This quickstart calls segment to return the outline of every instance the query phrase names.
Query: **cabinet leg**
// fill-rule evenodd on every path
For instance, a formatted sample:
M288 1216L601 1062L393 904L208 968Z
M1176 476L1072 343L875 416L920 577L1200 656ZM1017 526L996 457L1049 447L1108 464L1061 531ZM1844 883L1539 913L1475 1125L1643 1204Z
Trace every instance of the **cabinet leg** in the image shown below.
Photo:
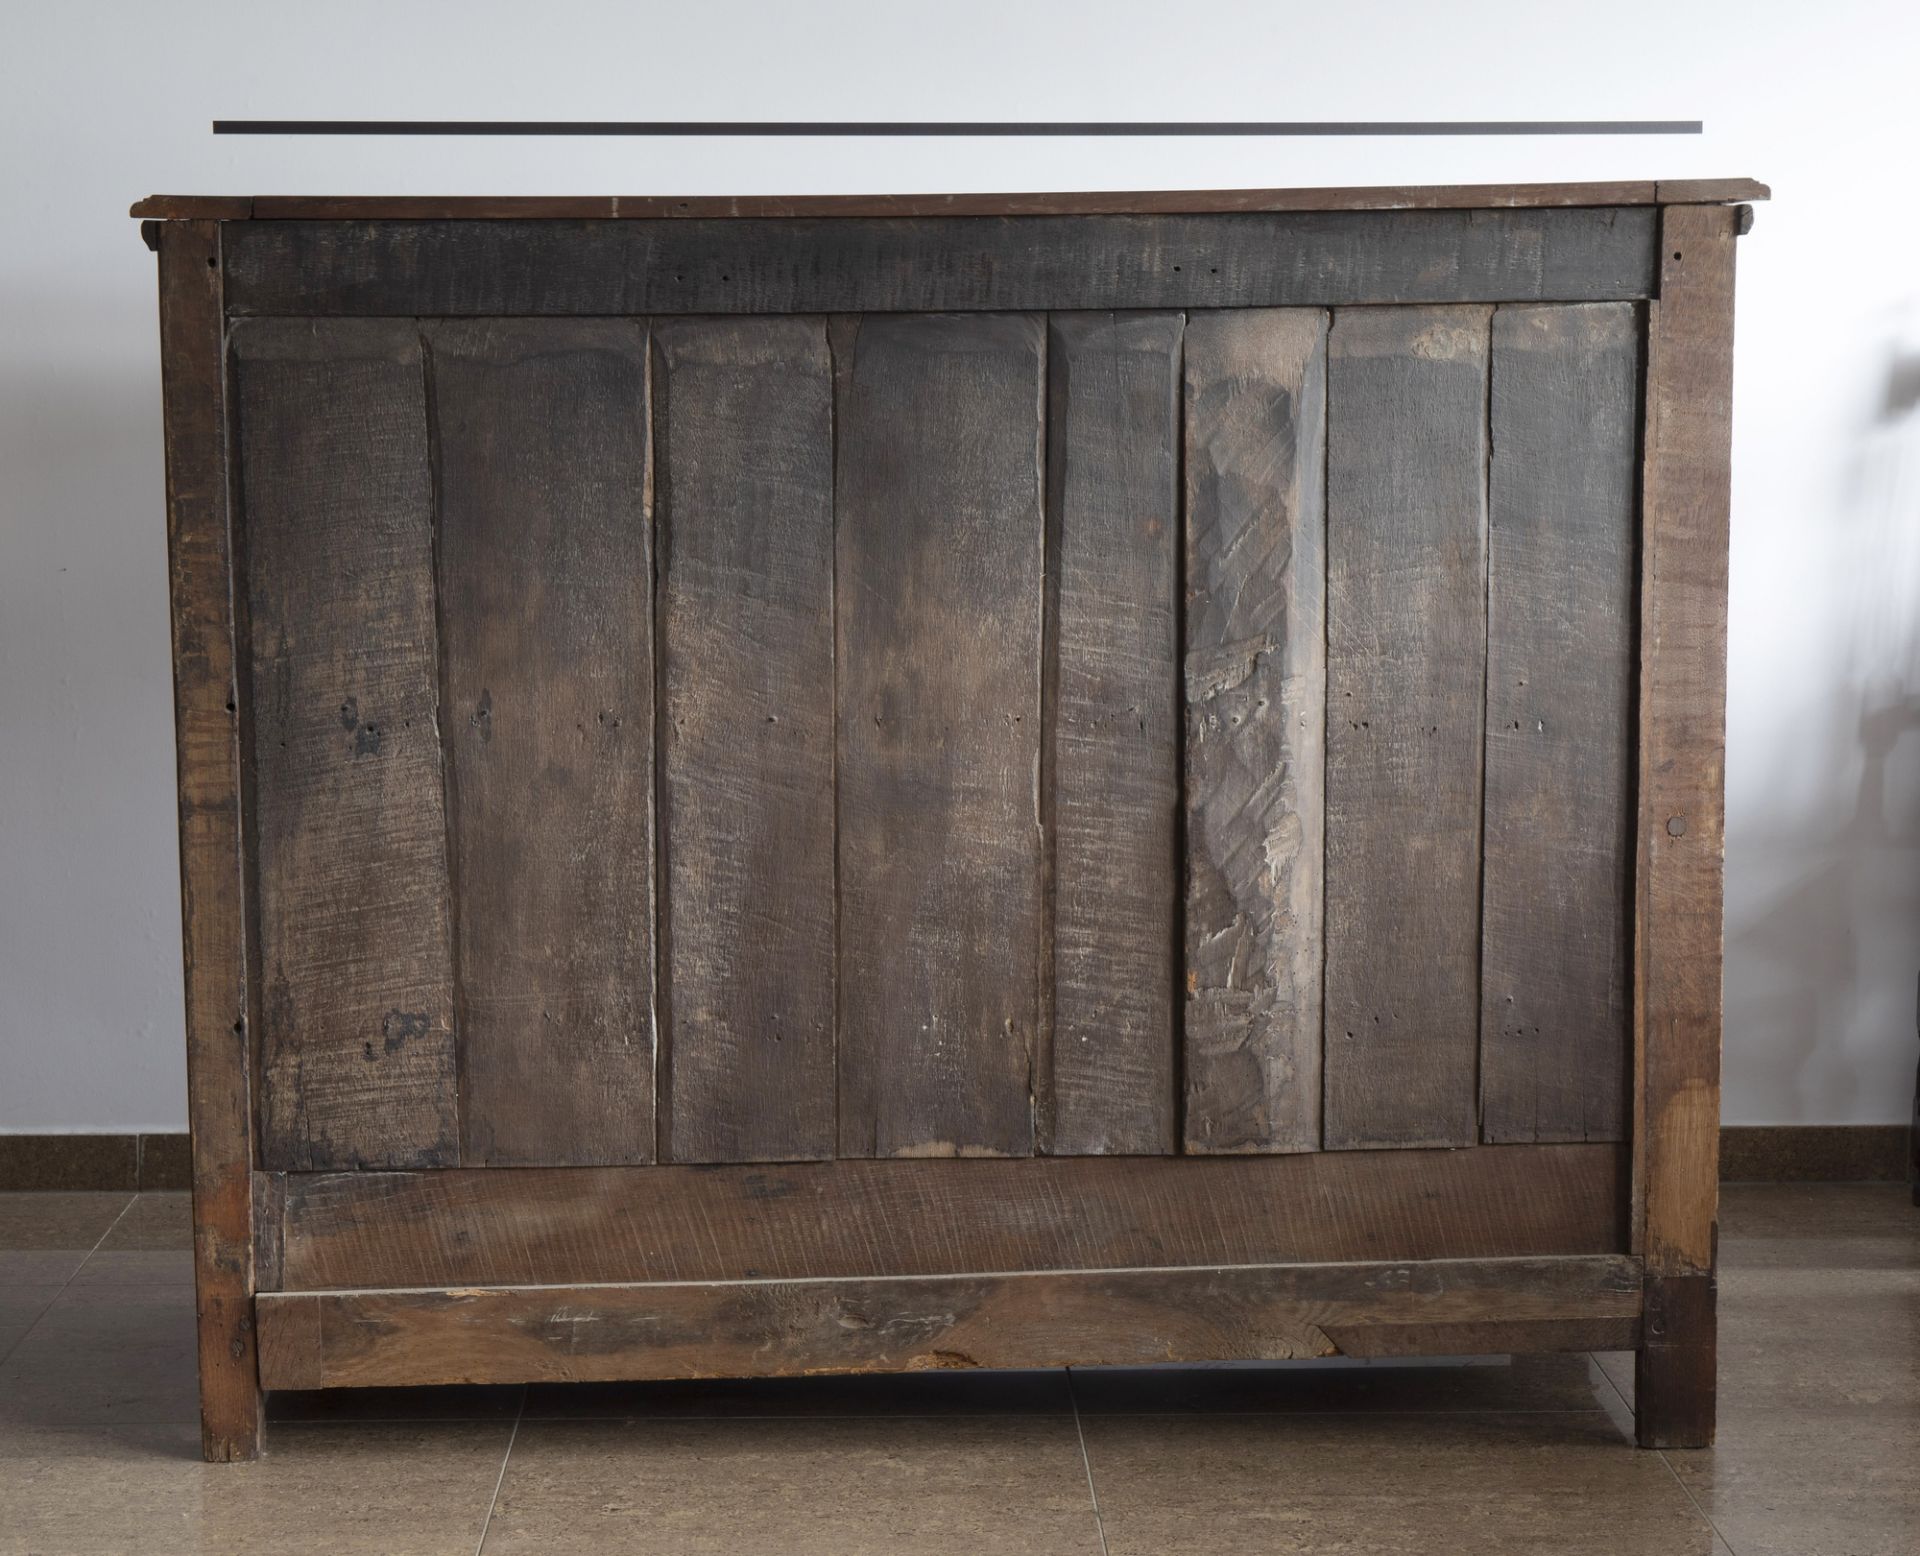
M1646 1277L1642 1349L1637 1353L1635 1393L1637 1441L1642 1448L1699 1448L1711 1446L1715 1436L1716 1398L1716 1282L1712 1275L1659 1277Z
M201 1298L199 1324L202 1455L207 1462L242 1462L257 1459L263 1445L263 1399L258 1379L251 1298Z

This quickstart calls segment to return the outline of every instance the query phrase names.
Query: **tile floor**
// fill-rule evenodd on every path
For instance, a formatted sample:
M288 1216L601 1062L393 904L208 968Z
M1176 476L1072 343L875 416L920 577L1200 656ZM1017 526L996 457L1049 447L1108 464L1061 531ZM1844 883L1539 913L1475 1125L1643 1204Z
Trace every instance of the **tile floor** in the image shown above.
M1573 1356L1406 1366L1108 1370L696 1385L411 1391L275 1396L270 1456L253 1466L207 1466L197 1461L187 1214L183 1195L0 1194L0 1554L195 1553L500 1556L925 1553L1172 1556L1176 1553L1711 1553L1715 1556L1916 1556L1920 1551L1920 1216L1903 1187L1729 1187L1723 1198L1722 1442L1706 1453L1642 1453L1630 1447L1631 1358Z

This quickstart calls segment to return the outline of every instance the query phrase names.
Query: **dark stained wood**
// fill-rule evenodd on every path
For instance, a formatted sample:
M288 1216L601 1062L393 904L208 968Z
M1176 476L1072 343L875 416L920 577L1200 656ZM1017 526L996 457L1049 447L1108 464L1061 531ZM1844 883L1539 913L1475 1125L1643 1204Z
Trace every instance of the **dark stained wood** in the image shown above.
M719 219L622 221L244 222L229 230L228 311L244 315L457 315L742 313L1151 309L1448 302L1624 300L1651 295L1656 274L1655 209L1627 207L1480 211L1326 212L1233 215Z
M1635 1315L1588 1318L1416 1324L1327 1325L1324 1331L1343 1355L1355 1357L1424 1356L1455 1357L1637 1349L1641 1342L1642 1323Z
M690 1163L820 1158L835 1153L834 666L833 376L824 323L815 319L665 321L655 331L655 507L660 553L662 928L665 975L661 1157Z
M1635 1378L1636 1439L1642 1448L1704 1448L1713 1446L1716 1433L1715 1407L1717 1387L1716 1282L1711 1274L1660 1276L1649 1273L1645 1278L1643 1344L1636 1357Z
M1327 316L1313 309L1195 314L1189 321L1185 352L1185 891L1184 1142L1188 1152L1312 1151L1320 1146L1322 1071L1321 935L1326 703L1326 512L1324 504Z
M1624 1147L1602 1144L1510 1147L1460 1152L1396 1151L1198 1158L1088 1157L998 1161L851 1161L763 1166L290 1175L285 1185L284 1286L291 1290L357 1286L445 1286L930 1274L1137 1265L1520 1257L1617 1252L1625 1237Z
M421 342L410 323L260 321L235 329L233 344L251 608L253 757L258 794L257 865L262 971L259 1096L262 1165L285 1169L453 1164L457 1159L452 993L431 536L432 519Z
M1171 1153L1176 1149L1174 994L1177 943L1178 679L1180 315L1055 314L1050 321L1048 453L1049 589L1044 797L1048 812L1052 906L1048 1003L1042 1061L1036 1065L1042 1148L1058 1154Z
M380 219L481 219L502 217L631 218L711 217L1164 214L1279 211L1450 209L1649 205L1680 201L1719 203L1769 199L1768 187L1750 179L1557 183L1170 191L824 195L527 197L344 196L152 196L135 203L130 215L150 218L367 220Z
M1033 1148L1031 1067L1037 1017L1041 912L1038 795L1045 320L1029 316L870 317L844 338L837 412L840 973L839 1146L842 1156L1027 1155Z
M203 1453L213 1462L252 1459L259 1451L262 1419L252 1318L255 1272L252 1254L250 1173L253 1155L245 922L235 606L230 583L233 555L228 499L227 399L224 380L219 231L211 222L170 223L160 234L159 282L178 790L185 1024L191 1112L196 1302Z
M1635 1317L1641 1302L1639 1261L1623 1255L1580 1259L1098 1270L1016 1276L946 1276L915 1279L476 1289L265 1296L260 1301L263 1373L268 1386L302 1388L485 1381L566 1381L1147 1363L1225 1359L1298 1359L1338 1354L1329 1326L1354 1335L1374 1325L1510 1324Z
M1649 309L1640 596L1640 751L1635 909L1635 1248L1644 1252L1650 1279L1693 1283L1670 1303L1658 1353L1641 1352L1642 1441L1710 1442L1714 1418L1713 1366L1723 929L1725 704L1734 269L1738 214L1729 208L1679 207L1663 213L1661 299Z
M1483 1138L1489 1142L1623 1138L1631 1071L1629 940L1632 863L1635 529L1638 483L1640 320L1633 304L1501 308L1493 319L1480 1069Z
M1328 433L1328 659L1327 676L1325 1145L1331 1150L1361 1146L1466 1145L1477 1140L1478 952L1485 655L1487 309L1464 307L1350 311L1336 314L1331 332Z
M654 1158L653 1065L651 546L647 509L647 359L644 327L626 320L509 320L429 325L447 782L454 920L462 1160L471 1165L583 1165L645 1162Z

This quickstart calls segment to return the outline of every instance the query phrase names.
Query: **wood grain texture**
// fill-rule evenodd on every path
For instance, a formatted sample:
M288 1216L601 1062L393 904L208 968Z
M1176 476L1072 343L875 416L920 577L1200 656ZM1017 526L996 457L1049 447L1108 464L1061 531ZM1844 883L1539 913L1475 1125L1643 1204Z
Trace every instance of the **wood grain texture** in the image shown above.
M892 216L1177 213L1306 210L1375 210L1650 205L1672 200L1731 202L1769 199L1768 187L1751 179L1648 181L1114 192L1053 192L841 195L520 197L500 196L148 196L131 207L133 217L363 220L540 217L652 218L665 217Z
M1645 1276L1643 1342L1635 1359L1635 1391L1636 1439L1642 1448L1711 1448L1716 1435L1717 1364L1716 1281L1713 1275L1657 1276Z
M255 321L232 333L251 606L253 757L257 788L257 867L263 984L260 1048L261 1165L284 1169L451 1164L458 1160L452 987L431 537L432 515L421 343L412 324L353 321Z
M1327 1147L1471 1145L1478 1137L1477 1094L1479 906L1486 645L1486 416L1489 310L1462 308L1356 310L1335 315L1331 336L1328 432L1328 577L1325 1143Z
M1635 666L1633 650L1639 424L1640 320L1633 304L1501 308L1492 324L1490 511L1480 1064L1483 1138L1489 1142L1623 1138L1631 1077L1630 923Z
M824 323L816 319L667 321L655 331L656 516L659 536L664 998L661 1157L676 1161L750 1161L830 1157L835 1151L834 611L833 376Z
M1510 1147L1460 1152L1392 1151L1194 1158L1088 1157L953 1161L846 1161L760 1166L289 1175L285 1181L282 1270L285 1289L907 1275L1141 1265L1514 1257L1617 1252L1625 1236L1624 1146L1600 1144Z
M563 1381L1126 1364L1227 1359L1299 1359L1339 1354L1328 1332L1471 1322L1503 1324L1635 1316L1641 1300L1638 1260L1613 1256L1583 1259L1165 1269L899 1279L271 1295L260 1299L263 1365L268 1386L301 1388L480 1381Z
M846 1156L1029 1154L1033 1148L1031 1064L1038 1010L1041 912L1038 794L1045 321L1032 315L871 317L850 330L839 351L837 515L840 957L839 1151Z
M1321 1136L1322 1044L1322 922L1326 697L1326 512L1324 504L1327 316L1313 309L1192 315L1185 349L1185 1003L1183 1020L1185 1149L1193 1153L1318 1150Z
M1182 320L1178 314L1055 314L1050 321L1048 451L1049 594L1043 798L1048 808L1052 911L1043 1056L1036 1068L1042 1148L1058 1154L1171 1153L1176 1149L1173 992L1177 946L1178 746L1179 409Z
M454 908L462 1160L471 1165L579 1165L645 1162L654 1158L651 550L647 503L647 359L644 327L629 321L526 320L428 324L445 711L443 718Z
M365 315L700 314L1221 308L1403 303L1615 300L1650 296L1656 274L1655 209L1637 208L1099 216L326 222L248 221L231 227L228 308L239 315Z
M212 1462L252 1459L259 1451L262 1421L252 1314L254 1289L250 1181L253 1153L240 747L232 536L228 500L228 449L218 228L210 222L168 224L160 234L159 281L179 819L183 968L192 1159L196 1301L203 1456Z

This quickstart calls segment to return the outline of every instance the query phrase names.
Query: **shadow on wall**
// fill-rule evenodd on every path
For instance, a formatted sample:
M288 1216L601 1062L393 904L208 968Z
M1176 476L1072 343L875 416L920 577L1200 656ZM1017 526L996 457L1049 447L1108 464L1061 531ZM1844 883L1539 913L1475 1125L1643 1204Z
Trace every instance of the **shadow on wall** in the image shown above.
M1743 836L1728 852L1728 901L1762 904L1752 916L1729 917L1727 948L1729 1063L1728 1115L1746 1120L1741 1093L1795 1098L1799 1118L1903 1123L1910 1107L1915 978L1920 969L1920 302L1909 308L1911 329L1895 332L1872 413L1861 422L1832 530L1810 513L1802 545L1810 561L1830 547L1834 566L1834 641L1804 645L1804 660L1825 672L1828 717L1801 730L1826 772L1816 792L1837 798L1851 786L1851 804L1830 813L1802 808L1790 827Z

